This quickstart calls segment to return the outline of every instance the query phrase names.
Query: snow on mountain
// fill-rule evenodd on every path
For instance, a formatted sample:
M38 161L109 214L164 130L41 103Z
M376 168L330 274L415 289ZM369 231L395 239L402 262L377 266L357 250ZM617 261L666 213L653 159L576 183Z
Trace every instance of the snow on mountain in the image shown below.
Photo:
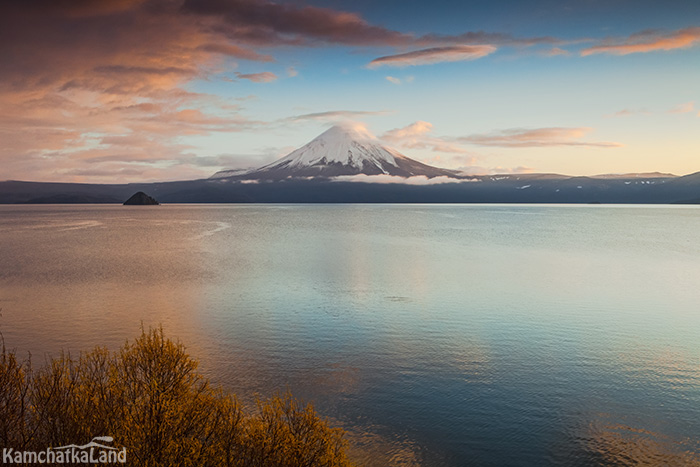
M252 179L279 179L309 177L333 177L347 175L388 175L406 177L423 175L429 178L440 176L456 177L456 172L427 165L406 157L397 151L383 146L363 125L356 123L348 123L332 127L305 145L286 156L266 166L239 174L225 175L226 171L219 172L211 178L234 177Z
M366 164L374 165L383 173L387 173L388 166L397 167L396 157L404 157L399 154L394 154L389 150L381 146L376 139L364 126L346 124L332 127L306 145L294 151L288 155L265 167L286 167L291 168L338 164L353 167L361 171Z

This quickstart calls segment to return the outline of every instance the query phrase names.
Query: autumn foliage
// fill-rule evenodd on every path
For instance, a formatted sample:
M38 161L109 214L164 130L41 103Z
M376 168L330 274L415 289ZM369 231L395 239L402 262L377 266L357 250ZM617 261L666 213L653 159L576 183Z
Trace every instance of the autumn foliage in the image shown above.
M310 406L301 404L288 393L258 402L255 410L245 411L235 397L213 386L197 372L197 362L186 353L184 346L165 337L162 330L149 330L114 353L100 347L75 359L66 354L51 360L41 368L34 370L29 359L21 361L3 346L0 355L0 448L11 447L17 451L43 450L50 446L86 443L95 436L108 435L113 437L115 446L127 448L129 465L148 466L348 466L342 429L330 427Z

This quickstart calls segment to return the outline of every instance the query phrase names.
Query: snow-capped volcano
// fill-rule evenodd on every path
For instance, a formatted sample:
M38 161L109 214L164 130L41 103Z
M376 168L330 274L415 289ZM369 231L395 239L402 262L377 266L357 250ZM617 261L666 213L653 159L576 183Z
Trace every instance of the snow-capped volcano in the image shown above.
M430 178L440 176L455 176L456 172L427 165L406 157L397 151L383 146L362 124L343 124L332 127L302 147L275 162L243 174L237 173L228 175L228 171L219 172L211 178L236 177L251 179L282 179L300 177L332 177L344 175L379 175L383 174L395 176L408 177L422 175Z

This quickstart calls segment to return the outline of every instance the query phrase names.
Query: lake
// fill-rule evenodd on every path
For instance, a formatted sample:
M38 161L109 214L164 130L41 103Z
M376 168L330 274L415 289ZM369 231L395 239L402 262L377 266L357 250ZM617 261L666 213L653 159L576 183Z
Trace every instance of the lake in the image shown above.
M349 432L354 457L366 465L484 466L611 465L700 465L700 208L692 206L425 205L172 205L154 206L0 206L0 327L7 346L39 362L64 350L74 354L100 344L113 349L139 334L141 326L163 326L166 334L183 342L208 377L238 394L249 405L256 392L264 396L289 387L295 395L313 402L319 412Z

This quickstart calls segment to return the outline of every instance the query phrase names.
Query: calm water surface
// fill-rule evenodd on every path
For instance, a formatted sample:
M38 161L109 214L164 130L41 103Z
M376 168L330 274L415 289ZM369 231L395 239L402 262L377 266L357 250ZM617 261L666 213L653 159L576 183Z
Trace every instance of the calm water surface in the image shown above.
M693 207L553 206L478 205L464 206L410 205L170 205L155 207L95 206L0 206L0 326L8 346L39 360L64 350L76 352L101 344L114 349L138 334L140 328L162 324L167 334L179 338L201 362L201 371L250 402L255 392L266 395L289 386L296 395L314 401L318 410L350 431L355 458L368 465L484 466L609 465L700 465L700 209Z

